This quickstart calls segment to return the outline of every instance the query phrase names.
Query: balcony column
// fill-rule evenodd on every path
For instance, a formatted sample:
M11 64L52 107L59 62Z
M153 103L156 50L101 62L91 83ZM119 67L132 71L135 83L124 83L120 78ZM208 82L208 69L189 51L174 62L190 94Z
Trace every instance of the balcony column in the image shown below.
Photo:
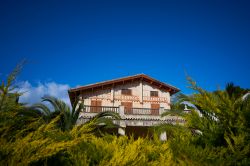
M126 125L125 121L122 121L122 119L125 119L124 106L119 106L119 114L121 118L121 120L119 120L119 123L118 134L124 136L125 135L125 131Z
M166 141L167 140L167 136L166 131L164 131L160 133L160 137L159 135L161 141Z
M118 134L122 136L125 136L125 131L126 125L124 121L120 120L118 131Z
M111 90L111 94L110 98L111 102L114 102L114 86L112 86Z
M140 99L140 103L143 104L143 80L141 78L139 87Z
M121 119L125 119L125 115L124 111L125 109L123 108L125 107L120 105L119 108L119 114L121 118Z
M168 108L166 109L171 109L171 97L169 92L168 92L166 97L167 99L168 104Z
M164 107L160 107L159 111L159 115L163 114L165 112Z

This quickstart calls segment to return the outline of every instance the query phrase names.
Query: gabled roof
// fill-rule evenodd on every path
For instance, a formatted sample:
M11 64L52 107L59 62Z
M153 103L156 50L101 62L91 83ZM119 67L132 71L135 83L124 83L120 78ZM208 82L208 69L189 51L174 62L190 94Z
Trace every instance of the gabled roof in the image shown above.
M173 86L159 81L147 75L143 74L138 74L136 75L130 76L116 79L100 82L93 84L91 84L74 88L68 90L69 96L71 100L71 101L82 92L84 91L97 89L101 88L102 89L109 87L115 86L115 85L127 83L132 82L138 80L146 81L147 82L153 86L155 86L162 90L169 92L170 92L171 95L176 93L180 91L181 90Z

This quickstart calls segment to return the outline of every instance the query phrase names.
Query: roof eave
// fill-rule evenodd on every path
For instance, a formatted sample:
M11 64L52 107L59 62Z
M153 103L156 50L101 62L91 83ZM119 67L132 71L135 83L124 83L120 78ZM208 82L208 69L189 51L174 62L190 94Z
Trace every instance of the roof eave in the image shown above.
M139 74L137 75L126 77L111 80L88 85L75 88L69 89L68 92L69 94L74 92L86 90L93 88L100 87L106 85L110 85L118 83L124 81L126 81L134 79L146 79L150 81L152 81L165 87L165 89L171 89L165 91L170 91L171 95L176 93L180 91L181 90L173 86L162 82L155 79L144 74Z

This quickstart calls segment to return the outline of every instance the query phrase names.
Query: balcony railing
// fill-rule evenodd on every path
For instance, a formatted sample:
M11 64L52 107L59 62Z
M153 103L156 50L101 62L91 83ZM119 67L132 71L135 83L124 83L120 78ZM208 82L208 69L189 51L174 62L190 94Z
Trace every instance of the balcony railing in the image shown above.
M101 106L84 106L83 111L84 112L93 113L108 112L108 111L113 112L119 113L119 107L115 107Z
M133 101L139 101L139 96L125 95L116 95L114 99L117 100Z
M125 114L130 115L159 115L159 109L143 108L125 108L124 111L125 109Z
M163 102L167 102L168 104L168 101L166 97L155 97L147 96L143 96L143 101L150 101Z
M151 125L151 120L155 121L159 121L159 123L163 121L164 121L167 123L176 123L178 122L183 123L186 121L183 119L175 116L171 117L167 116L165 117L161 117L161 114L167 111L168 110L164 110L164 108L155 109L147 108L127 108L123 106L116 107L104 106L89 106L85 105L80 115L80 119L81 117L82 121L85 117L87 119L96 116L97 113L111 111L119 114L122 120L127 120L125 119L132 120L130 119L137 120L147 120L147 123L150 123ZM145 124L143 125L147 125L145 121Z
M124 114L127 115L149 115L158 116L160 115L159 110L160 109L143 108L126 108L125 106L124 110ZM87 106L85 105L83 109L83 112L90 113L97 113L110 111L113 112L120 113L119 107L100 106Z
M115 121L115 124L121 124L126 123L126 125L131 126L151 126L164 123L173 123L171 124L180 123L185 123L185 121L183 118L175 116L167 116L161 117L160 115L165 112L167 111L162 108L158 109L144 108L133 108L127 109L123 106L116 107L98 106L87 106L85 105L81 113L80 112L78 123L84 123L86 122L97 114L101 112L105 112L109 111L118 113L121 117L121 121Z

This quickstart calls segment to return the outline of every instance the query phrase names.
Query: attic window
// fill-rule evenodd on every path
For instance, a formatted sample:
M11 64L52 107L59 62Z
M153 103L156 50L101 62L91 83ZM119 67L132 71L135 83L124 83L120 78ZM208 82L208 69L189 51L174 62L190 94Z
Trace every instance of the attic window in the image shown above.
M122 89L121 94L124 95L132 95L132 90L130 89Z
M158 97L158 91L150 91L150 96L153 97Z

